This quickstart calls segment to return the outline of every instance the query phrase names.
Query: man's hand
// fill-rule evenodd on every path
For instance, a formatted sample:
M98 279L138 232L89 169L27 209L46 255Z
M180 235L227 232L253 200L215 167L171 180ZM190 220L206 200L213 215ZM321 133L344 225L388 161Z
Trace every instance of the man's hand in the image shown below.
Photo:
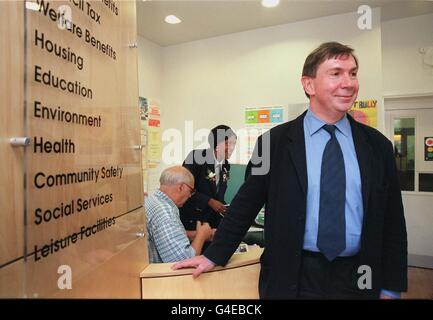
M219 201L212 198L210 200L209 198L208 204L213 210L219 213L224 214L225 214L227 209L224 205L224 204Z
M196 226L196 237L200 237L205 241L211 241L211 240L213 237L213 232L210 226L207 222L203 223L204 222L197 221Z
M201 255L179 262L175 263L171 268L173 270L177 270L183 268L193 267L197 269L192 274L193 278L197 278L201 273L206 272L212 270L215 266L215 264L213 263L208 259L202 255Z

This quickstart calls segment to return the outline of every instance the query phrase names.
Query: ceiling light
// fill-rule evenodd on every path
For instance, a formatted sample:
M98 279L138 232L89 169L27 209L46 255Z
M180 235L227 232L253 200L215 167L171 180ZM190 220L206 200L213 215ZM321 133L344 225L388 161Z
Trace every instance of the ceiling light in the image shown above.
M169 23L170 24L177 24L183 21L179 19L179 18L174 15L169 15L165 17L165 22Z
M262 0L261 2L262 6L267 7L265 8L270 8L278 6L278 5L280 2L280 0Z

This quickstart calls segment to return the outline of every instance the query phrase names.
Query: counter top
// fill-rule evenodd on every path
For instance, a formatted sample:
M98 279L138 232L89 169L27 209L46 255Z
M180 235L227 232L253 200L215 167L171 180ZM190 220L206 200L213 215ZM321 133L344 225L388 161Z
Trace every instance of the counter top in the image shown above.
M237 268L250 265L257 264L264 249L257 246L249 246L247 252L234 254L229 261L225 267L218 266L206 273L218 272L217 271ZM141 273L139 277L144 278L169 277L183 275L187 275L192 274L195 269L193 268L182 269L176 270L172 270L171 267L174 263L157 263L153 264L149 264Z

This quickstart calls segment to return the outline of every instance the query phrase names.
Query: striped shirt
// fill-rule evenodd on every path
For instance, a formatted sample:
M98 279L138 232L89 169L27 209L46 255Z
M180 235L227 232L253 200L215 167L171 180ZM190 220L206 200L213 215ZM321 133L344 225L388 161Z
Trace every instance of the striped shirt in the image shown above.
M154 194L145 200L145 206L147 218L147 227L149 238L148 244L149 258L151 263L174 262L190 258L195 256L195 250L190 244L188 237L179 217L179 210L172 200L166 194L158 189Z

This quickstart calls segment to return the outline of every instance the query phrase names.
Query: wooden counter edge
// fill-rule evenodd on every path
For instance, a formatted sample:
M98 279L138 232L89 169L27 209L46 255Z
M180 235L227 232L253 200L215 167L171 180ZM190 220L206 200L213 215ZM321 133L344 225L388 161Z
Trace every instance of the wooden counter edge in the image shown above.
M225 267L218 266L208 272L214 272L246 266L255 264L259 263L260 257L264 249L257 246L249 246L248 252L233 255ZM195 269L193 268L174 270L171 269L171 266L175 263L157 263L153 264L149 264L140 274L140 278L170 277L174 276L187 275L191 275Z

